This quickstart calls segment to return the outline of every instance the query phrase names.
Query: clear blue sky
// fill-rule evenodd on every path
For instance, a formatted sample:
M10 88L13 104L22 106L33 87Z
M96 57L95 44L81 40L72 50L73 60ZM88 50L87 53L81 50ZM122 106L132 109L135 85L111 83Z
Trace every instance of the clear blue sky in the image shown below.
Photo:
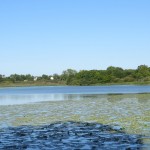
M124 68L137 68L138 65L145 64L150 66L150 0L1 0L0 5L0 74L10 75L14 73L23 74L27 74L29 73L35 75L59 73L69 68L78 70L87 69L105 69L109 66L118 66Z

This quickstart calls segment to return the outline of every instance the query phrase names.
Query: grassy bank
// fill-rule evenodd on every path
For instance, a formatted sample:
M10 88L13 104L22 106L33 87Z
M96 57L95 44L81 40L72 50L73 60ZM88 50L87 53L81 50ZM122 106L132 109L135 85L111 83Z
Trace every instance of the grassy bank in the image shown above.
M114 82L110 83L98 84L93 84L93 86L97 86L106 85L150 85L150 81L148 82L149 81L145 82Z
M33 82L35 81L30 81L26 82L18 82L14 83L8 82L4 82L0 83L0 87L19 87L34 86L54 86L67 85L63 82L53 82L39 81Z
M0 83L0 87L19 87L34 86L64 86L68 85L63 81L59 82L54 82L38 81L34 82L36 81L29 81L27 82L14 82L16 83L8 82L2 82ZM87 86L103 86L108 85L106 86L113 85L150 85L150 82L111 82L113 83L98 84L92 84Z

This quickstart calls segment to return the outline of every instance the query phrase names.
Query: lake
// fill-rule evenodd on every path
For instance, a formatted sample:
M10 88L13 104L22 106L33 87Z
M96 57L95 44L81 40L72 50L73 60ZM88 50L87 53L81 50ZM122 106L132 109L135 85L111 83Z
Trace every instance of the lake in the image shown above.
M25 87L0 88L0 105L5 105L22 104L35 102L44 101L52 101L69 100L73 99L74 100L78 100L83 98L83 96L88 95L92 95L92 94L96 95L100 94L128 94L150 93L150 86L142 86L124 85L116 85L112 86L53 86Z
M18 127L22 125L29 125L36 126L45 125L60 121L64 122L68 121L85 122L93 122L105 124L110 125L119 126L124 129L126 133L131 134L144 135L143 141L147 150L150 146L150 86L132 86L128 85L120 86L114 85L116 86L59 86L51 87L53 86L39 87L26 87L4 88L0 88L0 128L14 127Z

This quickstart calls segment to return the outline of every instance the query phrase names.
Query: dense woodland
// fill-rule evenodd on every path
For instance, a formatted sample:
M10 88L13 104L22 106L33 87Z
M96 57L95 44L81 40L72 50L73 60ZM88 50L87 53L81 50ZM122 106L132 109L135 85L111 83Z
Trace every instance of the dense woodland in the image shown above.
M62 74L58 75L59 74L48 75L44 75L36 77L29 74L27 75L23 75L13 74L8 77L3 76L5 75L0 75L0 84L1 86L14 85L19 83L23 85L27 84L32 85L36 85L36 83L38 83L37 85L56 85L92 85L111 84L121 84L128 83L126 84L135 83L150 83L150 67L149 67L145 65L141 65L136 68L138 69L123 69L119 67L115 67L111 66L109 67L105 70L80 70L78 73L77 71L72 69L68 69L62 72Z

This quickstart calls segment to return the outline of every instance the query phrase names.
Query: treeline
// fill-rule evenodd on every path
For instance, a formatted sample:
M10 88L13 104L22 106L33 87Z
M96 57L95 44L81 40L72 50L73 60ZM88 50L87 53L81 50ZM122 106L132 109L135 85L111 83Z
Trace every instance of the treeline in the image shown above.
M97 85L101 84L122 83L150 83L150 67L149 67L146 65L141 65L136 68L138 69L123 69L119 67L115 67L111 66L106 69L107 70L82 70L78 72L77 71L72 69L68 69L62 72L62 74L58 75L59 74L48 75L44 75L36 77L29 74L27 75L23 75L13 74L8 77L3 76L5 75L0 75L0 83L11 83L26 82L37 83L35 82L42 83L56 83L70 85Z
M119 84L120 83L150 83L150 67L149 67L145 65L141 65L136 68L138 69L123 69L119 67L115 67L111 66L106 69L107 70L82 70L78 72L74 72L76 71L70 69L66 71L68 75L66 75L66 84L69 85L93 85L117 83Z

